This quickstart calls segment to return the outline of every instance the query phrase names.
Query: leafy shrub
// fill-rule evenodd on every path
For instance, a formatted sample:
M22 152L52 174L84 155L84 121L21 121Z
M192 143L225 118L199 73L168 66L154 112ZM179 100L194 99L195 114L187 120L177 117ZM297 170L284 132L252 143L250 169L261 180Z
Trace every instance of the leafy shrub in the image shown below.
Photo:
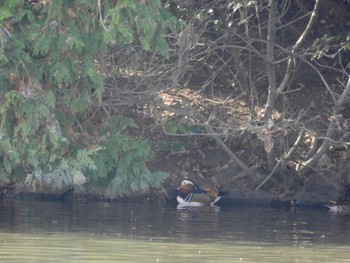
M98 169L91 170L90 175L92 180L103 180L107 186L107 192L109 196L119 195L139 190L143 191L147 190L151 187L158 187L161 182L169 175L161 172L152 173L148 170L145 162L153 159L153 154L147 140L130 136L126 133L127 129L136 125L132 119L121 116L117 116L108 123L108 127L102 130L100 133L103 139L101 143L102 150L98 151L96 155L92 158Z
M152 156L147 142L140 138L134 138L123 132L123 128L114 122L108 125L109 113L102 120L94 114L103 102L106 81L114 76L108 75L103 70L108 61L107 57L118 48L140 44L147 51L154 51L168 57L168 45L165 37L167 31L176 31L180 23L163 7L160 0L142 1L99 1L77 0L34 1L15 0L3 1L0 12L0 107L0 181L16 180L30 186L50 185L59 189L64 187L81 185L88 181L96 181L100 178L111 179L110 192L120 193L140 189L144 190L161 182L165 175L153 176L143 163ZM100 122L106 123L106 129L98 134Z

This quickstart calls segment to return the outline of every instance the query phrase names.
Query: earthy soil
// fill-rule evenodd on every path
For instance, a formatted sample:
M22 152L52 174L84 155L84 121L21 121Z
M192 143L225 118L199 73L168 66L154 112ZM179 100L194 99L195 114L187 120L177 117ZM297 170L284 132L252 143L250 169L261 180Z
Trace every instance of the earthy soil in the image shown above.
M208 117L211 113L220 114L220 119L225 121L218 124L221 128L220 134L227 134L223 139L226 144L246 165L256 171L254 176L248 175L237 166L230 158L228 154L217 145L211 136L200 136L200 129L191 137L183 137L170 134L163 125L159 124L163 129L154 132L150 138L155 138L154 147L161 140L173 141L176 146L187 145L183 149L165 150L156 157L157 161L148 165L152 171L160 170L170 172L170 177L160 191L155 190L154 194L164 201L171 202L175 201L176 189L182 178L189 178L200 184L211 183L227 194L222 201L223 205L252 204L283 204L314 205L321 206L331 200L336 200L341 194L341 188L337 184L337 178L328 178L323 175L337 167L339 174L346 175L350 167L346 165L348 158L346 153L334 151L325 156L319 163L317 167L320 174L315 173L307 178L302 178L292 169L286 171L285 175L271 175L266 172L264 158L264 143L250 132L251 123L248 106L243 99L236 99L231 96L212 96L208 99L198 90L184 89L170 90L159 94L160 100L169 107L175 107L179 105L191 105L179 110L187 112L195 110ZM309 123L309 129L319 129L326 128L324 120L326 113L330 111L327 96L318 89L320 83L307 77L302 81L307 87L297 83L298 89L289 96L288 102L295 107L295 112L306 108L310 108L303 118L311 119L315 116L321 116L320 119ZM173 118L173 112L158 109L162 119ZM276 120L280 114L278 109L275 113ZM206 101L205 108L201 107L203 101ZM183 118L176 120L187 122Z

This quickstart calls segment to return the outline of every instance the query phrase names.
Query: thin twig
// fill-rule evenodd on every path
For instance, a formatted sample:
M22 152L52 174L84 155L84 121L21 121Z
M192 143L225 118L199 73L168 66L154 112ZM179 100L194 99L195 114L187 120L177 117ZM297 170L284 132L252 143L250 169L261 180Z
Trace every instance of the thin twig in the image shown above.
M304 31L300 36L296 43L294 45L291 52L293 55L299 47L300 47L302 43L306 38L311 30L312 26L314 23L316 19L321 1L317 0L316 0L314 6L314 7L307 25L306 26ZM278 88L277 91L278 94L283 92L286 88L287 84L288 84L293 70L295 66L295 63L293 57L290 57L288 61L285 75Z

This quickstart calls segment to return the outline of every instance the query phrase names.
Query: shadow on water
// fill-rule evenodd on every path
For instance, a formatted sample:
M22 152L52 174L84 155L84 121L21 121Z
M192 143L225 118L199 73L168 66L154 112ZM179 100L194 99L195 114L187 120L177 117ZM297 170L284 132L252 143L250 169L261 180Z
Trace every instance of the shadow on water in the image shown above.
M309 209L293 209L262 207L206 207L178 208L174 206L155 206L143 204L98 203L25 202L2 200L0 206L0 262L3 256L15 258L16 254L11 254L14 245L18 250L18 244L22 244L25 237L30 238L28 251L35 254L38 247L42 248L51 242L66 249L73 249L69 259L82 251L86 254L93 253L99 257L107 254L112 258L116 259L116 248L125 247L124 256L129 258L129 262L147 262L135 260L135 251L129 249L138 247L138 253L147 254L154 250L163 257L163 261L153 260L153 255L149 262L215 262L203 257L200 261L193 261L193 249L198 252L205 248L207 252L219 254L222 262L229 262L230 257L234 256L248 258L260 257L265 259L261 261L254 260L249 262L278 262L278 253L293 253L296 260L307 256L317 262L316 257L326 256L330 259L343 259L350 258L350 254L344 248L350 246L350 215L331 214L325 210ZM182 260L177 261L179 250L187 256ZM270 247L262 253L259 249L266 246ZM33 239L40 244L33 245ZM41 261L35 257L38 262L47 262ZM314 254L316 248L318 255ZM58 257L63 256L58 252ZM252 255L251 249L255 251ZM22 262L15 260L11 262Z

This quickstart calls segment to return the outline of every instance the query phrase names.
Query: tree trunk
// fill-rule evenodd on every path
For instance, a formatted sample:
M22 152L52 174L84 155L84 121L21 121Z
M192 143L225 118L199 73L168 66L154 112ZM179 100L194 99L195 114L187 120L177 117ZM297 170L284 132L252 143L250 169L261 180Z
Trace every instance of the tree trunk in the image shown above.
M265 121L267 121L271 118L274 107L276 95L276 72L274 63L274 46L276 34L276 24L277 4L278 0L270 0L269 5L270 3L270 9L268 23L267 49L266 59L268 78L269 86L268 93L268 97L265 109Z
M340 96L336 103L333 116L331 116L330 120L330 124L327 131L326 136L326 137L321 145L314 155L306 161L302 162L299 171L302 174L306 173L313 165L317 163L326 152L329 148L330 143L333 139L334 132L335 132L338 120L339 119L341 110L345 107L350 95L350 76L346 85L343 92Z

